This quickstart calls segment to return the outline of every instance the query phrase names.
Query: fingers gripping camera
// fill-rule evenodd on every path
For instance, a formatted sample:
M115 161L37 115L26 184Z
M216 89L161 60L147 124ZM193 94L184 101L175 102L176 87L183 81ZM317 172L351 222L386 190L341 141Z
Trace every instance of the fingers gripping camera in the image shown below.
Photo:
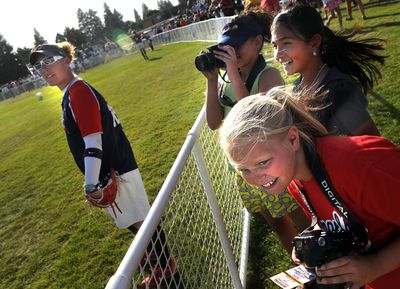
M349 255L353 251L355 251L356 247L353 234L350 232L332 233L321 230L309 230L307 229L294 238L292 242L297 256L304 265L308 268L314 268L341 257Z
M200 71L211 71L218 68L225 68L226 64L221 60L217 59L214 54L214 51L222 51L222 50L218 48L218 44L207 47L208 51L202 51L195 59L195 64L196 68Z
M350 232L332 233L310 227L295 237L292 242L295 249L296 255L307 269L314 269L324 264L344 256L346 256L353 252L357 251L354 235ZM321 284L313 283L307 288L326 289L344 289L345 283L333 284Z

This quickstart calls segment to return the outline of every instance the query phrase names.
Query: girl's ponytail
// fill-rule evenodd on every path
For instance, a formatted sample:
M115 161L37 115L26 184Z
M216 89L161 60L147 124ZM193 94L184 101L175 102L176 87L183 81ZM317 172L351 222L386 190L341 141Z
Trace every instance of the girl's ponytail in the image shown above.
M354 37L354 34L344 35L337 35L325 25L324 30L325 35L320 50L322 60L330 66L335 66L343 72L348 74L358 81L362 87L365 94L371 90L374 84L381 75L376 63L377 62L383 65L384 63L385 56L378 54L378 51L384 51L384 40L377 38L367 38L363 39Z
M57 45L61 48L67 53L68 57L72 59L72 60L76 59L75 54L76 48L72 43L65 41L66 42L57 43Z

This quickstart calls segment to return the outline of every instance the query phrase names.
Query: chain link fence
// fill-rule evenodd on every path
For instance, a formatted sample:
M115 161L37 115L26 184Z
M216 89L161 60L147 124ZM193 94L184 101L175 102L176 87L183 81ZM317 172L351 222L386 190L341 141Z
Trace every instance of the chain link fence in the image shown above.
M116 273L107 284L107 289L146 288L188 288L192 289L223 288L244 288L247 255L248 237L248 215L243 209L236 185L234 172L228 171L225 157L219 145L217 133L209 129L205 122L205 112L204 107L189 134L169 174L152 206L150 211ZM147 245L159 222L167 238L167 244L170 254L166 256L168 260L167 265L161 268L160 256L153 256L149 258L144 258ZM151 286L142 282L146 277L157 275L157 269L160 277ZM175 273L170 275L170 270ZM155 251L155 243L152 250Z

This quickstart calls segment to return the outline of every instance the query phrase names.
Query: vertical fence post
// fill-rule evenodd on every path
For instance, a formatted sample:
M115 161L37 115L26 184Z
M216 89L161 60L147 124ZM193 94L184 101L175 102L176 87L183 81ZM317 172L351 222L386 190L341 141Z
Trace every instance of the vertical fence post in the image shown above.
M244 289L246 288L246 281L248 258L249 245L250 227L250 214L247 210L247 209L243 208L244 221L243 224L241 253L239 271L240 277L242 281L242 285Z
M205 162L201 152L199 141L197 140L193 148L193 152L199 171L204 187L207 197L208 202L210 206L214 220L220 239L221 244L227 261L228 268L230 272L235 289L243 289L238 270L228 236L226 229L215 194L210 178L208 174Z

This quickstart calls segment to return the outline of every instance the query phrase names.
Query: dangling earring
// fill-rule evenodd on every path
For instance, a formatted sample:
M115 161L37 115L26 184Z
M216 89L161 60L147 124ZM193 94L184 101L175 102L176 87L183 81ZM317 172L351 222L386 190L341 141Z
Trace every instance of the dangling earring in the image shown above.
M316 54L318 53L314 51L312 54L314 56L318 55Z

